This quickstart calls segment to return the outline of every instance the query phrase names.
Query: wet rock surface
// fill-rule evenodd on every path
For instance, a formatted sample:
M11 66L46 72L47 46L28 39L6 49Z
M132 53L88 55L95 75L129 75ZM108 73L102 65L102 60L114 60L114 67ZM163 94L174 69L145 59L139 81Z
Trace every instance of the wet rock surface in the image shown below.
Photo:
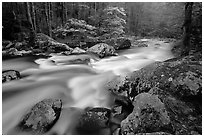
M50 52L54 53L64 51L70 51L74 50L67 45L56 41L50 37L42 33L38 33L36 37L37 37L36 47L41 49L42 50L46 52Z
M111 46L108 45L104 43L101 43L97 44L94 46L88 49L87 51L92 52L98 54L100 58L102 58L106 56L110 56L115 55L115 49Z
M149 94L147 93L142 93L135 97L133 104L134 105L134 109L132 113L124 120L121 123L121 133L123 134L127 134L132 132L135 134L137 133L156 132L168 129L170 124L170 119L164 105L158 97L159 96Z
M197 53L195 54L180 58L171 59L164 62L157 62L147 66L126 76L119 76L107 84L107 90L116 94L128 97L132 102L134 106L134 110L126 119L121 122L121 134L131 134L159 132L164 132L170 134L174 134L178 135L183 134L189 135L194 134L202 134L202 124L201 122L202 112L202 58L201 53ZM164 111L160 112L157 105ZM155 106L152 104L158 104Z
M119 38L114 38L103 40L101 41L105 43L106 43L111 46L113 46L116 50L123 49L127 49L131 47L131 42L128 38L122 37L117 37Z
M52 127L56 122L60 116L62 105L62 104L61 100L57 99L46 99L42 101L33 106L29 111L22 119L18 126L18 128L24 132L27 132L33 134L43 134L50 130Z
M23 56L32 55L37 55L41 54L44 55L48 55L51 53L59 53L63 52L69 55L73 49L68 46L68 45L58 42L50 37L42 33L37 33L36 36L35 40L35 44L34 46L30 46L28 41L19 41L21 42L16 41L10 42L12 41L4 41L2 42L3 46L3 58L19 57Z
M164 132L153 132L151 133L139 133L135 135L171 135L171 134Z
M120 127L120 125L121 121L125 119L132 111L133 110L133 106L131 102L128 98L120 96L119 96L115 98L115 105L110 108L111 109L101 107L89 108L85 109L85 111L80 117L78 120L78 123L76 127L77 131L77 133L82 134L109 134L107 135L113 134L115 133L118 127Z
M141 47L148 47L148 44L142 43L140 43L136 46Z
M21 78L20 73L18 71L14 70L5 70L7 71L3 71L2 74L2 83L11 81L12 80L16 80Z
M82 54L86 53L86 51L80 48L76 47L76 49L75 47L71 53L72 54Z
M107 128L109 125L109 120L111 113L110 109L104 108L91 108L93 109L88 110L83 114L82 115L80 119L79 120L78 129L82 131L89 131L100 130L102 128Z

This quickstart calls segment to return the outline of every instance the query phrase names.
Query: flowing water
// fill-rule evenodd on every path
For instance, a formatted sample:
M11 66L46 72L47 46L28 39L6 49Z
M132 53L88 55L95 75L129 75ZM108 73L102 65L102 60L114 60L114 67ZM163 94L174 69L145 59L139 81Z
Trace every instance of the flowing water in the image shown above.
M2 105L2 124L3 134L23 134L18 131L15 131L15 127L24 114L35 104L40 101L47 98L56 98L62 100L63 106L61 114L59 119L49 133L66 134L74 134L73 128L79 110L83 110L87 107L103 107L110 108L113 104L114 95L105 90L106 83L118 75L123 75L140 69L143 67L156 61L163 61L172 58L173 56L170 51L171 47L171 44L156 40L146 39L142 39L150 46L142 48L135 47L125 50L119 51L117 56L100 59L92 55L79 55L63 56L53 55L51 58L27 57L12 59L3 61L2 66L3 70L13 69L20 71L23 78L19 80L7 82L2 84L2 89L3 93L2 96L3 100ZM84 60L85 63L73 63L80 60Z

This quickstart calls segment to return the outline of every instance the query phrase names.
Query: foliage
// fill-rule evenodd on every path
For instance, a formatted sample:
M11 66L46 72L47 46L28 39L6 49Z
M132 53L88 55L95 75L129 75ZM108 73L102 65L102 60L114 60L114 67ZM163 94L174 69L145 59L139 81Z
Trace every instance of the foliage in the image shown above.
M126 14L124 8L114 7L109 7L103 10L104 13L102 23L101 29L102 29L104 33L106 33L112 37L117 37L125 33L124 30L124 25L126 24L126 20L124 19L126 16Z
M96 34L94 32L94 30L97 28L93 26L86 23L87 22L83 20L79 20L77 19L72 18L68 20L65 25L57 27L57 28L53 30L53 32L56 37L65 38L67 36L74 35L72 34L77 34L77 33L82 35L86 35L88 34L92 35Z
M33 25L29 23L26 13L30 12L32 20L36 33L44 33L48 35L51 29L53 33L61 27L65 29L63 35L73 32L83 32L86 36L86 33L97 33L93 36L99 36L103 39L107 39L117 37L122 35L126 33L137 36L153 36L164 37L181 38L183 32L181 28L183 24L184 18L184 3L172 2L150 2L146 3L140 2L110 2L112 3L104 2L30 2L30 11L27 10L25 2L3 2L2 5L2 15L3 35L3 39L13 39L21 41L23 38L20 37L27 37L30 33L30 27ZM193 14L193 33L193 41L201 41L201 32L202 4L194 1Z

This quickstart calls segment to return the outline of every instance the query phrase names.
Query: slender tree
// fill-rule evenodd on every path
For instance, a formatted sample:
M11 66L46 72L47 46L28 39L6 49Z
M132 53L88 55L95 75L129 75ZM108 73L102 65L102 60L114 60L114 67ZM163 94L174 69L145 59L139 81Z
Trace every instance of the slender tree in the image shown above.
M32 47L36 46L35 45L36 35L36 31L35 33L34 27L32 21L30 10L30 6L29 2L26 2L27 14L28 20L31 25L31 29L30 27L31 31L30 32L29 45Z
M51 11L51 4L53 3L49 2L48 5L48 17L49 23L48 21L49 32L49 36L52 37L52 27L51 29L52 24Z
M48 29L49 36L51 37L52 35L51 28L50 15L50 3L46 2L45 3L44 7L45 5L45 11L46 21Z
M32 32L33 30L34 32L34 27L32 21L32 19L30 11L30 6L29 2L26 2L27 14L28 20L31 25Z
M64 19L66 23L68 17L68 13L67 4L65 1L64 6L64 11L65 19Z
M36 20L35 7L34 2L31 2L32 8L33 22L33 27L36 33L37 30L36 25Z
M191 35L192 25L191 27L192 23L192 12L193 2L186 2L185 5L185 17L183 27L184 34L183 36L183 40L184 50L183 55L185 55L189 54L190 48L191 48L190 45Z

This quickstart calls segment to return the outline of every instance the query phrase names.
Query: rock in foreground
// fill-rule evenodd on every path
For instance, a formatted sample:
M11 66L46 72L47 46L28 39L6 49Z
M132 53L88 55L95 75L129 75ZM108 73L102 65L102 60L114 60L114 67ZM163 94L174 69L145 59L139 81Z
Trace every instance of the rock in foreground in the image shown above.
M109 123L109 120L111 112L109 109L105 108L95 108L91 109L85 112L81 117L79 121L78 128L82 130L86 130L89 131L94 130L98 130L102 128L107 128Z
M88 110L83 113L79 119L77 127L77 130L78 134L82 134L83 135L88 134L86 135L95 134L104 134L102 135L110 134L109 123L110 118L111 114L111 110L110 110L106 108L93 108Z
M27 132L33 134L43 134L50 130L54 124L55 124L59 117L61 112L62 104L61 100L57 99L46 99L42 101L33 106L29 112L24 116L22 120L19 124L18 126L23 132Z
M125 77L118 77L112 81L108 82L108 90L117 94L125 96L133 100L134 109L132 113L122 122L121 126L123 133L121 134L133 134L153 132L165 132L171 134L181 135L202 134L202 78L202 53L197 53L195 54L180 58L171 59L167 61L163 62L157 62L149 65L145 67L140 70L134 72ZM157 102L156 104L161 106L167 113L166 119L169 119L168 126L166 126L163 122L159 121L162 113L155 110L154 103ZM145 97L141 98L144 94L150 94ZM146 102L150 105L145 105ZM141 111L144 109L146 111Z
M7 71L3 71L2 74L2 83L11 81L12 80L20 79L20 77L21 77L19 72L15 70L5 70Z
M134 109L132 113L124 120L122 121L121 126L121 133L124 134L129 134L134 133L132 134L141 133L156 132L161 131L165 129L168 129L170 124L170 119L164 105L158 97L159 96L149 94L147 93L142 93L135 97L133 104L134 105Z

